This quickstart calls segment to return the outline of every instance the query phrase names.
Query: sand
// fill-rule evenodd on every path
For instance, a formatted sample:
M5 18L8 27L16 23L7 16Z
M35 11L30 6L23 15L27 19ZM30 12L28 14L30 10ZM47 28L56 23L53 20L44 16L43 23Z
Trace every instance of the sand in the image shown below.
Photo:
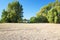
M51 23L53 24L49 23L39 23L35 24L37 23L29 24L27 24L23 23L25 24L21 23L3 23L1 24L0 25L0 40L60 40L60 24L55 24Z

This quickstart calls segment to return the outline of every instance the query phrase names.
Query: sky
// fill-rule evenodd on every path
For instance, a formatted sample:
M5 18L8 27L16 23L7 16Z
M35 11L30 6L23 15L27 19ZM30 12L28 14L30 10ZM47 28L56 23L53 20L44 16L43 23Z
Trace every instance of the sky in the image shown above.
M40 9L44 6L49 4L50 3L56 1L54 0L18 0L23 7L23 13L24 11L23 15L24 17L22 18L26 19L24 18L29 19L32 17L37 15L36 14L39 10L40 12ZM0 19L2 14L3 9L6 9L8 4L9 3L15 1L13 0L0 0Z

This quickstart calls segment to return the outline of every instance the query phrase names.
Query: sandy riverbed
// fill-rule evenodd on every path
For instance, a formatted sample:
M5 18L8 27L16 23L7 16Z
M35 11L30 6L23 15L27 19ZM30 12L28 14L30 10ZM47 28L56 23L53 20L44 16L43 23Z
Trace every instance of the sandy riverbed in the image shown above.
M60 24L49 24L45 23L39 24L41 23L37 24L36 23L34 24L29 24L17 23L19 24L15 23L4 23L0 24L0 40L60 40Z

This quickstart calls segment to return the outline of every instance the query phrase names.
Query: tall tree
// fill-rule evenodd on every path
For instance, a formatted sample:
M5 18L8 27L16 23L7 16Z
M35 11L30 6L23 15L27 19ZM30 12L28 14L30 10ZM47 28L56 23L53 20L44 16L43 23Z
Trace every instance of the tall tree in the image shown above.
M60 1L58 0L56 0L56 1L45 6L41 8L41 10L37 13L36 18L37 19L36 22L37 24L37 22L40 23L44 22L43 23L45 22L54 23L60 23Z
M17 1L15 1L13 2L8 4L8 5L7 9L2 12L2 17L1 21L3 22L16 23L22 22L23 13L23 9L21 4Z

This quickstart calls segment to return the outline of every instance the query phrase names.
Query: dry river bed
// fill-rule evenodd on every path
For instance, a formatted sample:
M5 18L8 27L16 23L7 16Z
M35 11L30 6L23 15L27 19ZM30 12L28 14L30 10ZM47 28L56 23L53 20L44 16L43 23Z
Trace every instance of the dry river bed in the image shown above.
M18 23L4 23L0 24L0 40L60 40L60 24L56 24L42 23L36 23L38 24L34 23L32 24Z

